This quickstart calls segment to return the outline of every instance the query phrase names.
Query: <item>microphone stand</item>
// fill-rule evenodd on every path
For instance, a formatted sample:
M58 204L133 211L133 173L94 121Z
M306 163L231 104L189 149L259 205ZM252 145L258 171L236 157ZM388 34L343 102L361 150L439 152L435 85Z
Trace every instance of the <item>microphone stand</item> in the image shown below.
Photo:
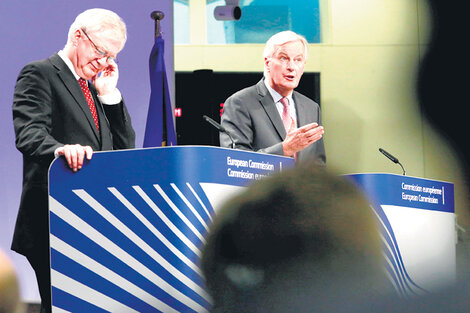
M204 120L205 120L213 126L220 132L227 134L232 143L231 146L232 149L235 149L235 143L230 133L226 131L226 129L221 125L209 117L205 115L203 115Z
M404 177L406 174L406 172L403 166L396 157L395 157L383 149L381 148L379 148L379 152L380 152L393 162L393 163L398 164L401 166L403 173Z
M397 162L397 165L398 163L401 167L403 172L402 175L405 176L406 174L406 172L403 166L400 162Z
M231 143L231 148L234 149L235 149L235 143L231 135L229 134L231 133L229 133L225 131L225 132L228 136L230 138L232 145Z

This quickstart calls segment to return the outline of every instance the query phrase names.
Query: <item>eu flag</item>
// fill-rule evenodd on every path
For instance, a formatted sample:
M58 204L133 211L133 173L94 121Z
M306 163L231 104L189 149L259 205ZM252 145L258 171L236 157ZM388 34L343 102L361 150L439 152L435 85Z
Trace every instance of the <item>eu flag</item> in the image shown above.
M171 104L167 79L164 58L164 40L160 34L156 39L149 58L149 65L151 89L150 99L146 125L143 147L169 146L176 145L176 135L173 118L173 112Z

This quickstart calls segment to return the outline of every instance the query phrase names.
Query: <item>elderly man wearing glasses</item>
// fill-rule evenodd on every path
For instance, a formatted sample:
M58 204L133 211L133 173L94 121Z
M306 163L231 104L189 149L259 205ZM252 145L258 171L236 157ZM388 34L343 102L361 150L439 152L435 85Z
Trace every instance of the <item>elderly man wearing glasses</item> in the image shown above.
M117 88L118 76L118 67L115 59L124 46L126 39L126 26L119 16L113 12L102 9L90 9L78 15L69 30L67 43L63 49L47 59L30 63L24 67L20 73L15 87L13 103L13 117L17 148L23 155L23 191L12 244L12 249L26 257L34 269L38 281L41 300L41 312L51 312L51 304L49 258L48 209L48 183L47 178L48 168L53 158L64 156L72 172L80 170L85 158L90 160L94 151L135 148L135 135L127 109Z

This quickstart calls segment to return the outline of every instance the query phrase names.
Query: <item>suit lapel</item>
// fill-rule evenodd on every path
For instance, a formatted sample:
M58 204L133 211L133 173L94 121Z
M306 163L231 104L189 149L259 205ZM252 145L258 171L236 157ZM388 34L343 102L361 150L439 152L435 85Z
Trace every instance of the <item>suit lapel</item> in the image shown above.
M307 113L307 109L305 103L300 101L296 95L294 90L294 92L292 96L296 107L297 126L300 127L305 125L309 123L311 123L311 121L309 121L309 116Z
M105 124L105 119L107 119L103 108L103 104L101 102L98 98L98 93L96 89L93 84L90 83L89 86L90 91L92 95L95 105L97 111L100 129L101 130L103 130L106 123ZM97 127L93 128L96 129L96 128Z
M80 86L68 67L60 57L56 54L50 58L52 64L56 67L58 76L62 81L74 99L77 105L85 116L90 126L91 131L93 132L98 142L100 142L98 130L97 130L89 107L82 90Z
M272 123L276 131L282 140L286 137L286 132L281 118L272 98L264 84L264 79L257 83L257 90L260 97L259 100Z

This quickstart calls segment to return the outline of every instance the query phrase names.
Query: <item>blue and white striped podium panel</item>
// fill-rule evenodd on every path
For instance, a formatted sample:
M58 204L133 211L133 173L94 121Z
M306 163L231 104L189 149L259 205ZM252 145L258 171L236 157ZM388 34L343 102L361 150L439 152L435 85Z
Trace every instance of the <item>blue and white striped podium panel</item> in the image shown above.
M387 272L398 293L406 297L438 290L455 282L456 276L456 267L454 199L454 187L452 183L391 174L356 174L347 176L355 182L362 189L369 198L377 215L383 241Z
M250 182L293 165L294 159L215 147L182 146L174 147L106 152L97 152L78 173L71 173L63 159L54 160L49 173L49 189L52 302L54 312L207 312L212 301L204 289L204 282L198 264L206 234L214 216L214 212L226 198L232 196Z

